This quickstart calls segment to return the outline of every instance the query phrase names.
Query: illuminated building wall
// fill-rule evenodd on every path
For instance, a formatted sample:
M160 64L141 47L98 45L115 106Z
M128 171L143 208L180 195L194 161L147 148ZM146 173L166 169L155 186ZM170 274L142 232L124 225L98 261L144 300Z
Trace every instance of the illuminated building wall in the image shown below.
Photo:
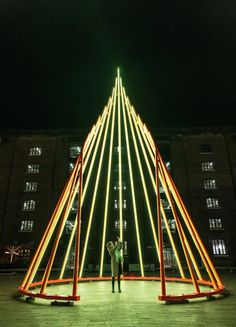
M0 152L1 157L0 166L0 186L1 190L0 209L1 216L0 221L1 238L0 242L2 247L12 244L24 244L20 253L24 262L28 262L28 257L39 242L48 220L72 168L86 134L82 131L43 131L19 133L11 131L1 133ZM154 133L154 138L156 133L157 144L168 167L197 228L214 262L220 266L228 266L235 265L235 240L236 224L234 219L236 212L235 202L236 156L235 130L226 129L222 130L164 129L155 128ZM124 210L123 225L124 239L127 243L127 262L131 265L125 268L134 271L138 262L138 254L136 248L132 246L135 237L133 221L130 210L131 196L129 190L129 181L124 179L121 186L124 194L123 203ZM112 176L112 197L113 209L111 213L112 222L109 226L109 234L113 239L119 235L120 228L118 216L119 210L118 194L120 186L118 172L118 150L115 146L113 150L117 160ZM146 236L144 244L145 269L152 270L155 256L153 242ZM94 246L89 246L90 258L86 265L86 269L92 271L99 268L98 254ZM166 247L165 256L171 266L173 253ZM98 230L103 227L98 225L92 232L95 238L99 235ZM140 229L148 236L147 226L141 224ZM76 210L76 204L71 213L72 224ZM67 223L67 231L69 235L73 226ZM175 225L170 223L172 233L175 233ZM127 170L127 165L123 165L124 175ZM105 265L110 259L105 256ZM142 205L142 198L138 204Z

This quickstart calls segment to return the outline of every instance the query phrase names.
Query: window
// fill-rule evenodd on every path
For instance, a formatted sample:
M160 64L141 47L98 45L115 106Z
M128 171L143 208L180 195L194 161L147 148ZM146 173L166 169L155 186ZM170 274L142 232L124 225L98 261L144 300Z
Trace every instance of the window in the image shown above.
M27 167L27 173L39 173L39 164L29 164Z
M120 164L116 164L114 170L115 172L119 172L119 168L120 170L119 165ZM125 164L122 164L121 167L121 171L123 172L127 171L126 170Z
M172 232L174 232L176 230L176 226L175 221L174 219L168 219L168 224Z
M116 199L114 201L114 208L117 209L119 208L119 201L120 200ZM127 208L127 204L126 199L123 199L123 201L122 208L125 209Z
M71 173L74 168L74 163L70 162L69 165L69 172Z
M220 218L212 218L214 219L209 219L209 225L210 229L222 229L222 222Z
M23 249L19 249L18 252L20 257L29 257L31 253L31 250L29 248L25 248Z
M216 255L225 255L227 254L227 250L225 245L225 241L222 239L214 239L212 240L212 244L213 254Z
M115 220L114 222L114 226L116 230L120 230L120 221L119 220ZM127 221L125 220L123 220L123 230L126 230L127 228Z
M164 187L162 186L159 187L159 192L162 193L166 192L164 191Z
M171 165L170 161L166 161L168 162L165 162L166 168L169 170L167 171L171 171Z
M124 241L123 244L123 254L125 255L129 254L128 253L127 241Z
M201 170L204 171L213 171L215 170L214 165L214 163L212 162L202 162L201 165Z
M33 221L31 220L23 220L22 222L21 220L20 231L21 232L32 232L33 228Z
M175 220L173 219L168 219L168 226L171 231L172 232L174 233L176 229L176 227ZM162 221L162 227L163 231L165 231L166 233L167 228L166 224L163 218Z
M207 198L206 201L206 205L208 209L220 208L219 202L218 199L214 198Z
M70 148L70 158L74 158L78 157L79 153L80 155L81 150L81 146L73 146L71 147Z
M30 156L41 156L42 152L42 149L38 147L32 147L34 148L30 148L29 155Z
M66 234L71 234L72 231L74 226L74 222L72 221L68 221L70 220L66 221L65 230Z
M114 149L114 153L117 154L120 152L120 147L119 146L115 146ZM123 147L121 147L121 153L124 153L125 148Z
M166 199L161 199L161 202L164 209L167 210L171 209L171 206L168 200Z
M37 190L37 182L26 182L25 185L25 192L36 192Z
M210 190L215 189L216 189L216 183L215 179L211 179L207 180L204 180L204 189Z
M73 213L77 213L78 209L78 202L76 201L74 201L71 208L71 212Z
M22 209L24 211L33 211L35 210L35 206L36 202L33 200L27 200L25 201L24 201Z
M114 186L114 190L119 190L120 189L119 185L119 181L116 181ZM125 190L126 190L126 183L124 182L122 182L122 189Z
M200 144L200 153L212 153L212 149L210 144Z

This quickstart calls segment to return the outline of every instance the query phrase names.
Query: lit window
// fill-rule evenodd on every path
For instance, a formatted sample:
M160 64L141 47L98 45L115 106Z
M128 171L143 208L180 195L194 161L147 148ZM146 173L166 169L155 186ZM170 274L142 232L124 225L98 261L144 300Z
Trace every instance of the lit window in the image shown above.
M200 153L212 153L212 149L210 144L201 144L200 147Z
M128 253L127 241L124 241L123 244L123 254L125 255L129 254Z
M116 181L114 186L114 190L119 190L120 189L119 185L119 181ZM124 182L122 182L122 189L125 190L126 190L126 183Z
M22 222L21 220L20 231L21 232L32 232L33 228L33 221L31 220L23 220Z
M167 162L165 162L166 167L168 170L169 172L171 169L171 164L168 160Z
M70 148L70 156L71 158L75 158L80 154L81 150L81 146L74 146Z
M225 245L225 241L221 239L214 239L213 241L212 239L212 244L213 254L216 255L225 255L227 254L227 250Z
M212 189L216 189L216 180L214 179L210 179L208 180L204 180L204 189L209 189L207 190Z
M219 202L218 199L214 198L207 198L206 201L206 205L208 209L220 208Z
M119 164L116 164L114 169L116 173L117 172L118 172L120 168L119 169ZM122 167L122 171L123 173L126 169L125 170L125 166L123 163L121 167Z
M209 225L210 229L222 229L222 222L220 218L215 218L213 219L209 219Z
M77 213L78 209L78 202L74 201L73 205L72 203L71 212L73 213Z
M33 200L26 200L28 201L24 201L22 209L24 211L33 211L35 210L35 206L36 202Z
M25 249L20 249L18 250L19 256L24 257L29 257L31 254L31 250L28 248L23 248Z
M212 162L201 162L201 170L204 171L213 171L215 170L214 165L214 163Z
M120 147L119 146L115 146L114 149L114 153L117 154L120 152ZM121 147L121 153L124 153L125 148L123 147Z
M27 173L39 173L39 164L29 164L27 167Z
M175 221L174 219L169 219L168 222L168 224L172 232L176 230L176 226Z
M114 208L117 209L119 208L119 201L120 200L116 199L114 201ZM123 199L122 208L125 209L127 208L127 203L126 199Z
M115 220L114 222L114 226L116 230L119 230L120 228L120 221L119 220ZM127 228L127 221L125 220L123 220L123 230L126 230Z
M41 156L42 152L42 149L38 147L32 147L34 148L30 148L29 155L30 156Z
M69 165L69 172L72 172L74 168L74 163L70 162Z
M25 185L25 192L36 192L37 190L37 182L26 182Z
M72 231L74 226L74 222L70 221L66 221L66 222L65 228L66 234L71 234Z
M167 210L171 209L171 206L168 200L166 199L161 199L161 202L164 209Z

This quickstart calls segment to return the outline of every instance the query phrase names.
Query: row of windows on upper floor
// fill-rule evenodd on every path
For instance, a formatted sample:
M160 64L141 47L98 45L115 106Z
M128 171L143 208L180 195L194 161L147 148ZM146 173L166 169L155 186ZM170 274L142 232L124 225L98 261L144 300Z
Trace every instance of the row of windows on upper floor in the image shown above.
M227 254L227 248L223 239L213 239L209 242L211 242L213 255L216 256L228 255ZM24 249L19 249L17 250L17 254L22 257L29 257L31 254L31 249L27 248L22 248ZM124 241L124 255L127 255L128 253L128 242L126 241ZM167 254L164 248L164 256ZM150 246L147 247L150 248Z
M80 154L81 150L81 146L72 146L74 147L70 147L70 156L71 158L75 158ZM29 156L42 156L42 148L40 147L33 147L29 149Z
M81 150L81 146L72 146L74 147L70 147L70 157L73 158L77 157L80 154ZM33 147L29 149L29 156L41 156L42 154L42 148L40 147Z
M206 208L209 209L220 209L220 207L219 200L216 198L207 198L206 201ZM22 211L34 211L36 207L36 201L31 199L32 200L25 200L23 203L22 207ZM161 199L164 209L170 209L171 207L169 203L165 199ZM114 209L119 209L120 205L120 203L118 199L115 199L114 202ZM122 207L123 209L127 209L127 201L128 200L124 199L122 201ZM77 209L76 207L72 207L73 211L76 211Z
M32 232L33 230L33 225L34 221L32 220L22 220L20 224L20 232ZM213 218L209 219L209 228L212 230L218 230L223 229L222 222L223 221L219 218ZM65 225L66 233L71 233L74 226L73 222L68 220ZM168 224L173 233L174 232L176 231L176 227L175 220L173 219L168 219ZM115 219L114 222L114 229L116 230L120 230L120 220ZM127 220L123 218L123 231L127 230ZM163 230L166 230L166 226L164 222L163 223Z
M26 173L33 173L33 174L41 172L40 171L40 165L38 164L27 164L27 168ZM215 171L214 164L214 162L201 162L201 170L204 171ZM72 171L74 167L74 163L70 163L69 165L69 169L70 173ZM168 169L170 168L170 164L168 161L166 164Z
M71 158L75 158L80 154L81 150L81 146L71 146L70 149L70 156ZM33 147L29 149L29 156L41 156L42 154L42 148L40 147ZM205 144L200 144L200 153L212 153L212 148L210 144L207 144L203 143ZM114 152L115 154L119 154L120 150L120 148L119 146L115 146L114 148ZM124 153L125 149L125 147L121 147L121 153Z
M211 241L213 254L216 255L227 255L227 247L226 247L224 239L212 239ZM21 220L20 232L32 232L33 230L33 221L31 220ZM66 227L66 231L67 233L71 233L73 227L73 223L67 221ZM215 219L211 219L209 222L210 226L211 229L218 224L219 224L220 219L216 219L217 222L212 225L212 221ZM120 222L116 219L114 223L115 225L115 230L119 230L120 228ZM127 230L127 221L123 219L123 230ZM175 228L175 223L173 228L173 222L171 222L171 226L170 226L172 229ZM127 253L127 241L126 243L126 255ZM221 227L217 227L220 228L222 228ZM221 222L220 225L221 226Z
M28 181L24 183L26 184L25 185L24 190L26 192L36 192L38 189L38 182L36 181ZM216 184L216 180L214 179L210 179L208 180L204 180L204 189L210 190L217 189ZM113 189L115 190L119 190L120 189L119 184L119 182L115 182ZM122 190L126 190L126 183L124 182L122 182ZM161 185L160 189L160 193L163 193L164 191L163 187Z

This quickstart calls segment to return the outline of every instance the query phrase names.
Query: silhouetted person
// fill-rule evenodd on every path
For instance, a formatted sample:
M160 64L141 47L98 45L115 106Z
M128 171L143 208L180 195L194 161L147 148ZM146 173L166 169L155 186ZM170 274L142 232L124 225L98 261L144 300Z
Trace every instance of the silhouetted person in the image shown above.
M106 246L109 253L111 257L111 263L112 283L112 291L114 294L115 290L115 278L117 278L118 284L118 292L121 292L120 281L120 277L122 273L122 266L123 258L120 252L120 251L122 248L122 242L121 242L119 237L117 237L117 240L114 245L112 241L107 242Z

